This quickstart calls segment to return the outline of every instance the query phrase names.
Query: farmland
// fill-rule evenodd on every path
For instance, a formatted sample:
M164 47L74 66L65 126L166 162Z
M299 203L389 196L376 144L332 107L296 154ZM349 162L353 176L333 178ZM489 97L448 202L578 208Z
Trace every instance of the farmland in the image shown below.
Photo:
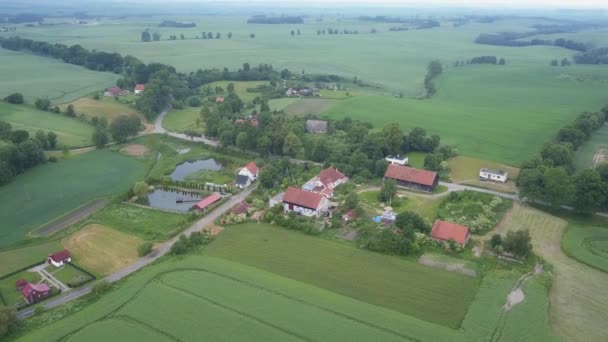
M57 143L57 148L60 149L66 147L79 147L91 145L91 138L93 131L93 126L75 119L58 114L38 110L33 107L21 105L14 105L3 102L0 102L0 120L10 123L14 130L21 129L28 131L31 137L39 130L55 132L58 136Z
M4 76L0 82L0 99L14 92L23 92L27 102L33 103L38 98L47 98L55 104L69 102L86 95L113 85L118 77L118 75L107 73L91 71L84 68L43 57L34 56L30 54L11 51L0 48L0 74Z
M168 130L174 132L182 132L191 131L199 133L203 133L203 126L197 124L197 119L201 118L200 114L201 110L201 107L187 107L183 109L174 109L170 111L163 122L163 127Z
M137 178L142 176L145 168L145 162L116 153L108 151L96 151L81 155L56 163L49 163L37 167L19 176L11 183L3 187L0 193L0 220L3 224L0 229L0 248L24 240L33 229L70 211L97 197L112 195L120 191L125 191L134 183Z
M592 134L590 139L581 146L574 154L574 161L576 168L580 170L594 167L603 162L608 162L608 126L604 126Z
M569 224L563 237L562 242L562 247L565 253L572 258L590 266L608 272L608 228L574 221Z
M4 275L17 270L23 267L45 260L48 255L56 252L62 249L61 241L56 240L52 240L36 244L25 246L17 247L0 251L0 258L3 262L0 265L0 276Z
M123 114L130 115L138 115L144 122L145 120L142 114L128 105L117 101L113 98L103 97L98 100L87 97L83 97L71 103L78 115L83 114L89 119L93 117L106 118L110 122L118 116ZM63 112L67 108L68 104L60 105Z

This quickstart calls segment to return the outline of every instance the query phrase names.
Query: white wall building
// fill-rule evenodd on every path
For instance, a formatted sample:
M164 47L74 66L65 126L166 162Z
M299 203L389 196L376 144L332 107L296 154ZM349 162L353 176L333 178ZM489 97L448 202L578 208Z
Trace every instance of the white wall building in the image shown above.
M505 183L507 181L508 177L508 173L501 170L495 170L483 168L480 171L479 176L481 180L487 180Z
M403 157L399 155L395 156L390 155L386 157L385 160L392 164L397 164L403 166L408 165L409 163L409 158L404 156Z
M312 217L313 216L320 217L328 211L329 207L329 200L325 197L319 194L301 189L290 187L285 193L282 200L285 213L286 212L295 212L301 215Z

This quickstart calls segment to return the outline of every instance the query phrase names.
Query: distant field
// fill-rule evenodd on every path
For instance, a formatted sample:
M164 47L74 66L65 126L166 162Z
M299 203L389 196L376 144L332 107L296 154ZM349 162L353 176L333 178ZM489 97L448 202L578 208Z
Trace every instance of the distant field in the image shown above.
M304 116L310 114L314 114L314 115L322 113L328 110L339 101L331 99L313 99L303 98L289 104L282 109L284 111L289 115L298 116Z
M271 99L269 102L269 106L272 111L278 111L283 110L283 109L291 104L300 100L299 98L289 97L291 98L285 98Z
M201 118L200 114L202 107L187 107L183 109L174 109L169 112L163 122L163 127L169 131L174 132L178 132L193 131L201 133L205 132L203 126L196 124L197 120Z
M222 87L224 91L222 94L217 94L213 96L218 97L222 97L228 95L227 87L229 83L233 83L235 87L235 93L246 103L252 102L254 98L260 95L260 93L252 92L247 91L248 88L254 88L259 85L269 84L267 81L218 81L203 85L202 88L210 86L213 91L216 86Z
M38 166L15 178L13 182L0 188L0 248L24 240L27 236L28 232L45 223L78 207L95 198L114 194L121 191L125 191L142 175L145 168L145 162L109 151L95 151L71 158L67 160Z
M14 92L22 92L28 102L32 103L38 98L47 98L55 104L69 102L96 91L102 90L115 84L119 76L111 73L93 71L77 66L65 63L61 61L8 50L0 48L0 75L4 76L0 81L0 99Z
M4 102L0 102L0 120L9 122L14 130L19 129L27 130L32 137L38 129L46 132L51 131L55 132L58 136L57 145L57 149L64 147L79 147L92 145L91 138L93 131L93 126L74 118L70 118L60 114L56 114L49 112L40 111L30 106L18 105L14 105Z
M78 115L83 114L88 118L96 117L100 118L105 117L110 122L117 117L125 114L129 115L133 114L137 115L144 120L143 115L136 110L125 104L118 102L113 98L103 97L97 100L87 97L83 97L71 103L74 107ZM65 104L59 107L64 111L68 104Z
M226 228L214 243L205 250L204 254L237 262L326 289L358 300L383 307L424 320L453 328L458 328L475 293L476 280L470 277L426 267L414 262L357 249L352 247L297 233L281 228L257 224L246 224Z
M580 170L593 167L603 162L608 162L608 124L592 134L591 139L583 144L574 154L574 162L577 169Z
M552 139L560 128L569 123L582 112L599 110L608 101L602 87L592 80L583 81L562 77L566 74L589 76L593 74L608 79L608 69L578 66L565 69L557 68L500 66L468 66L460 68L452 68L438 79L438 94L429 100L398 99L389 97L365 96L343 100L324 113L333 118L351 117L355 119L372 121L378 127L397 121L405 131L417 126L425 128L428 132L441 135L442 143L455 145L463 155L518 166L521 162L540 150L543 144Z
M579 223L571 223L564 234L562 241L562 247L565 253L571 257L583 263L601 270L608 272L608 228L586 225Z

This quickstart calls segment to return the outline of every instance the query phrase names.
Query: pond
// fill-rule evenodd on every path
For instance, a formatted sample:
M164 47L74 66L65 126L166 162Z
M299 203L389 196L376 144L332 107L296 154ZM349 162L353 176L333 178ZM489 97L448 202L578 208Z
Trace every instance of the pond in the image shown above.
M148 194L147 200L142 203L151 207L156 208L174 210L185 212L187 212L200 200L205 197L199 193L168 189L157 189Z
M222 169L223 165L218 161L212 158L208 159L193 161L189 161L179 164L173 171L170 175L170 178L176 181L185 181L186 177L196 172L205 170L210 171L218 171Z

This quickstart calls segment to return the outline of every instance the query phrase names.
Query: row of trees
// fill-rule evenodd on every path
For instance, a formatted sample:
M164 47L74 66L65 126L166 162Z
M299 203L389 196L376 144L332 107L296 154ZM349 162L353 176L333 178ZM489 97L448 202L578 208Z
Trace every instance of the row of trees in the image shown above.
M302 17L298 16L287 16L285 15L277 17L268 17L264 15L257 15L248 19L247 23L250 24L302 24L304 21Z
M570 60L567 58L563 58L561 61L561 63L559 60L555 59L552 60L550 64L552 66L570 66L571 64Z
M0 186L9 183L14 177L39 164L45 162L44 152L44 148L52 148L56 146L57 140L57 135L53 132L46 133L40 130L36 133L34 137L30 137L29 133L24 130L13 130L10 124L0 120L0 139L6 143L0 147Z
M500 58L500 59L495 56L480 56L478 57L474 57L470 59L470 64L492 64L496 65L496 64L500 65L504 65L506 64L506 60L504 58Z
M527 46L545 45L562 47L568 49L583 52L587 51L589 48L587 44L570 40L559 38L554 40L534 39L527 41L521 39L536 35L557 33L564 32L561 30L549 29L551 30L539 30L531 32L504 32L493 34L481 34L476 38L475 43L482 44L500 46L522 47Z
M435 60L430 62L427 68L427 73L424 80L424 85L426 92L426 97L429 98L433 96L436 92L436 88L433 82L433 79L441 74L443 70L442 64L437 60Z
M593 132L604 125L608 112L608 106L596 113L583 113L570 125L561 129L558 133L555 141L546 144L538 155L532 159L523 163L517 182L521 195L533 201L543 201L555 207L563 205L571 205L580 212L594 212L608 207L608 166L601 165L595 169L585 170L576 173L573 161L574 151L590 138Z
M596 49L592 49L576 55L575 54L574 59L575 63L580 64L608 64L608 48L598 48Z

